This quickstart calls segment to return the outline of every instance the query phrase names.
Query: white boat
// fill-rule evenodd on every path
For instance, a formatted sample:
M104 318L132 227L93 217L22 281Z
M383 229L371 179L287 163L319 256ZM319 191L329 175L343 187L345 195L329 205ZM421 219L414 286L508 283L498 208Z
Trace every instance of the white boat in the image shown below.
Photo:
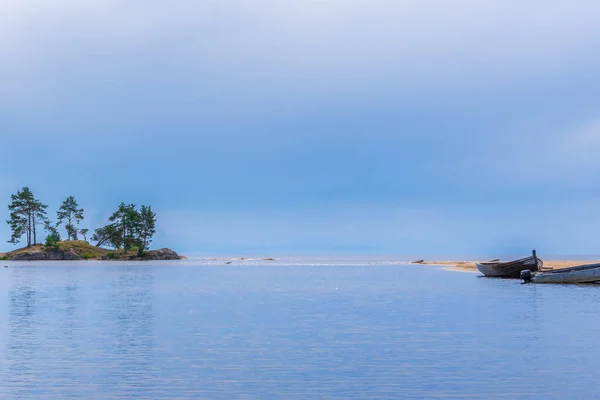
M549 271L533 272L527 270L521 271L521 277L525 283L538 283L542 284L546 283L563 284L589 283L598 282L600 281L600 263L591 264L553 270Z

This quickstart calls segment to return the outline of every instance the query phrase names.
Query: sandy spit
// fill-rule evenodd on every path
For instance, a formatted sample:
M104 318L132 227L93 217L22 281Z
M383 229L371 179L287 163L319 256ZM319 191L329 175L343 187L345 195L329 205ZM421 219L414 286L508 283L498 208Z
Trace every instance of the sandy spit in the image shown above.
M448 266L450 270L465 272L471 272L478 273L475 263L481 261L448 261L424 261L422 265L437 265ZM598 260L544 260L544 267L551 267L554 269L558 269L587 264L600 263Z

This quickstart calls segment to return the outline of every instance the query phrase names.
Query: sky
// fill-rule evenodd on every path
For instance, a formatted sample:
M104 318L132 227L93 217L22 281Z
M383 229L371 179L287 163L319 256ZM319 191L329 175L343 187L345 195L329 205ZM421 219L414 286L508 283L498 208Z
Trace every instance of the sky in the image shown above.
M388 255L419 258L526 254L534 248L542 255L600 255L600 188L600 2L593 0L294 0L146 1L88 0L2 0L0 6L0 209L3 200L26 185L55 212L63 199L72 194L87 212L83 226L92 230L104 224L120 202L151 205L158 215L158 230L153 247L170 247L185 254L338 255ZM11 236L7 225L0 223L0 238ZM0 250L12 247L2 239Z

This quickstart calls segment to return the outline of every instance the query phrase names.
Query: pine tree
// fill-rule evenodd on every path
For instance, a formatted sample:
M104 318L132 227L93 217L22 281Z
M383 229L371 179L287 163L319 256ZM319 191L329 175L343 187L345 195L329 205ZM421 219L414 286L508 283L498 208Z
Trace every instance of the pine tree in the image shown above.
M109 217L110 224L95 230L94 234L91 239L96 242L97 247L107 244L111 245L118 249L122 248L126 252L132 248L137 246L140 257L148 248L156 231L156 215L149 206L142 205L139 212L135 204L129 204L121 203L118 209Z
M11 239L9 242L15 245L20 242L21 238L24 234L27 236L27 246L30 247L32 243L31 229L32 223L32 218L30 205L34 197L32 192L28 187L24 187L15 194L11 195L12 203L8 206L10 213L10 220L7 221L12 231Z
M10 243L15 244L19 243L23 235L27 235L27 247L37 244L37 224L48 225L48 220L46 214L47 205L36 199L29 187L24 187L15 194L11 195L11 203L8 207L10 212L10 218L7 222L11 229L12 233Z
M86 229L82 229L78 232L84 237L84 241L87 242L87 235L89 231L89 229L85 228Z
M27 233L27 246L31 246L31 237L29 236L30 216L22 191L18 191L16 195L11 195L12 203L8 206L10 213L10 218L7 222L9 225L12 232L11 239L9 242L15 245L20 242L22 236Z
M143 252L149 249L149 246L156 231L155 224L156 226L156 214L152 210L150 206L146 206L142 205L140 212L140 221L138 227L138 239L140 243L140 252Z
M78 231L77 226L84 217L83 215L84 209L79 207L74 197L75 196L69 196L62 204L57 213L58 221L58 225L65 223L65 228L67 232L67 240L77 240Z
M122 246L122 238L121 233L116 229L114 225L110 224L104 227L97 228L91 238L92 241L96 241L96 247L100 247L105 244L117 249Z
M34 198L31 204L32 216L32 223L33 237L34 245L37 244L37 231L36 227L40 224L47 228L51 224L47 216L46 210L48 206L42 203L38 200Z
M121 234L121 243L125 252L127 251L137 243L136 233L140 222L140 215L135 204L126 205L125 203L121 203L118 209L109 219L113 227Z

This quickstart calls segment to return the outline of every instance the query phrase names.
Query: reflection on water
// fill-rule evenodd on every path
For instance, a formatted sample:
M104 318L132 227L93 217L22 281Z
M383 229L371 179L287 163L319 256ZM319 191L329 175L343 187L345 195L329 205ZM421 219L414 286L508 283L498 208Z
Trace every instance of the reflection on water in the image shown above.
M154 316L153 307L153 268L109 268L100 272L101 281L90 281L90 272L76 267L47 268L36 266L23 266L10 269L11 284L8 293L8 320L4 322L8 329L5 354L0 375L4 384L0 390L0 398L22 399L79 396L94 388L94 392L85 396L103 398L111 393L138 394L151 389L152 381L146 378L156 373L152 357Z
M105 334L109 339L108 353L113 359L104 362L111 365L110 372L106 377L106 384L110 387L120 387L123 393L138 394L152 390L153 381L147 377L156 375L156 369L152 358L154 317L152 288L153 284L152 268L118 268L109 287L108 293L110 298L109 312L112 317L104 326Z
M70 267L66 267L66 274L67 276L64 289L64 295L60 296L58 306L64 310L64 318L60 318L61 325L64 335L71 350L76 351L76 345L73 340L75 331L77 327L76 313L79 299L79 295L78 291L79 287L78 282L76 277L77 269Z
M437 268L382 264L313 266L304 265L231 267L183 264L167 267L158 263L121 265L110 263L46 263L42 264L24 263L0 271L0 399L126 398L157 399L318 399L477 398L592 398L600 381L600 348L596 345L600 330L600 287L520 285L517 281L478 279L475 275L450 272Z
M35 372L33 366L39 344L36 338L37 325L35 321L36 294L35 289L35 270L31 268L24 268L16 270L9 294L9 340L6 353L7 364L9 373L7 377L7 386L14 389L13 398L26 398L33 390Z

